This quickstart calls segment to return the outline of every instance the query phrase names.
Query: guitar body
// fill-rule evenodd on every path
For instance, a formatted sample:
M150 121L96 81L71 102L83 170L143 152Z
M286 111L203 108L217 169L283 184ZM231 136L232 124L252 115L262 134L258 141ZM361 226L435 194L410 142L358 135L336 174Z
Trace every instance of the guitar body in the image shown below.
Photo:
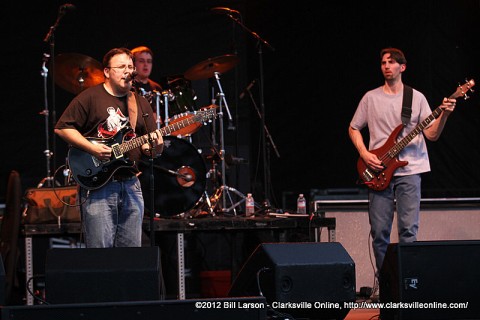
M371 150L369 151L376 155L382 162L384 166L384 169L380 171L376 171L369 168L367 166L361 157L357 160L357 170L361 179L364 183L367 186L373 190L380 191L386 189L390 183L391 180L396 169L407 165L409 161L399 161L397 156L390 156L389 151L395 146L398 136L404 127L402 123L391 133L384 145L377 149Z
M80 186L88 190L98 189L106 184L117 170L124 167L131 167L135 164L122 155L115 157L113 152L110 161L100 161L95 157L87 152L71 146L68 153L68 163L73 177ZM124 128L114 136L108 139L96 138L87 138L91 143L98 144L103 144L111 147L114 145L122 143L126 133L132 129L129 128Z
M128 168L133 166L134 162L127 159L124 154L147 143L151 137L149 133L124 142L124 136L133 130L128 127L124 127L112 137L107 139L95 138L87 138L91 143L107 145L112 148L112 155L109 161L100 161L95 157L88 153L80 149L73 147L70 148L68 154L68 162L73 178L79 185L88 190L98 189L106 184L117 170L121 168ZM159 129L161 136L167 136L176 133L185 128L191 128L216 116L216 105L212 105L202 110L194 112L187 117L180 119L165 127Z

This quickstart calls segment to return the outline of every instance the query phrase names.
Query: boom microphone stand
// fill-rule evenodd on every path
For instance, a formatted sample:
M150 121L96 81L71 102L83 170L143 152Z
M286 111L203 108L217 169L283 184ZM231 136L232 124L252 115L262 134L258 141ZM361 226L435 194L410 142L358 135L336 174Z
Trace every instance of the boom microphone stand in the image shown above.
M259 36L259 35L248 28L237 18L231 14L239 14L238 11L227 8L214 8L211 10L225 14L236 23L257 40L259 60L259 70L260 104L261 110L260 108L262 127L262 134L261 138L263 162L264 176L264 197L265 195L264 203L265 209L270 209L270 203L269 196L271 195L270 184L270 170L269 157L267 157L266 133L265 116L264 89L263 53L262 45L268 48L272 51L276 50L265 40Z
M52 102L51 108L49 108L47 101L47 82L48 70L45 66L49 56L50 60L50 69L53 71L55 66L54 59L54 51L55 44L54 35L55 31L64 15L69 11L73 11L77 8L72 4L66 4L60 5L58 12L56 21L50 28L47 34L43 40L44 42L49 44L50 54L48 55L44 53L44 62L42 68L42 74L44 81L45 109L40 113L45 116L46 130L46 146L47 148L44 152L47 159L47 176L39 183L39 187L43 186L46 180L48 186L53 186L54 184L53 177L51 177L51 170L50 159L56 154L56 140L54 135L52 140L53 152L50 150L49 121L50 114L51 116L52 127L56 124L55 92L55 85L54 72L52 72L51 80ZM56 167L55 157L53 157L53 167Z
M47 173L46 177L41 180L37 187L39 188L44 186L49 187L53 187L53 178L51 175L51 167L50 160L52 156L52 152L50 151L49 122L48 97L47 81L48 75L48 69L46 66L48 62L50 56L44 52L41 74L44 80L44 109L39 113L45 117L45 132L46 148L44 151L46 158L46 171Z

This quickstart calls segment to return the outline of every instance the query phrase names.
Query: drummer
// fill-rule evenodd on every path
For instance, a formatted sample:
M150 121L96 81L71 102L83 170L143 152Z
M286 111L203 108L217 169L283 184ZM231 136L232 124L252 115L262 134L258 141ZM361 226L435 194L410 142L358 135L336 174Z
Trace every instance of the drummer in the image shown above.
M133 87L137 93L145 97L149 101L152 106L154 113L156 110L156 93L162 93L162 88L160 84L149 78L151 74L153 65L153 53L151 49L145 46L140 46L131 50L134 57L134 65L136 69L137 74L133 82Z

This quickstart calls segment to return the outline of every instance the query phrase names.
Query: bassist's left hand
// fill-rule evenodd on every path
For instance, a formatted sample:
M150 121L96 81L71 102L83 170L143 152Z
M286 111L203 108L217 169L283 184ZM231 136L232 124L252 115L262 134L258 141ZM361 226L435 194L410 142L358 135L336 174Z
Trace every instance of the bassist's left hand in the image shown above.
M450 98L444 98L441 105L440 106L445 114L448 115L452 112L454 111L456 104L456 99Z

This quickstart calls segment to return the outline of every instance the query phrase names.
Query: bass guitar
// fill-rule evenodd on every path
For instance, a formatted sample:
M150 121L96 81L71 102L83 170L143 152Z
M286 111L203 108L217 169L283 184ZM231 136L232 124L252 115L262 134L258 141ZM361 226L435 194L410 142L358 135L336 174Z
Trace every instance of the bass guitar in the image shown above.
M74 180L82 187L88 190L98 189L106 184L117 170L121 168L126 168L134 166L135 162L128 159L125 154L129 151L148 143L149 134L147 134L124 142L124 137L133 130L129 127L124 127L111 138L87 138L91 143L98 144L103 144L112 148L112 155L110 159L106 161L102 161L84 150L71 146L68 152L67 159ZM217 106L212 105L205 110L194 112L192 116L159 129L162 136L166 136L181 129L196 123L206 122L216 116L216 112Z
M409 161L399 161L398 154L419 134L435 119L439 117L443 110L438 106L427 118L415 126L411 132L399 141L397 143L397 138L404 127L402 123L394 129L383 146L370 152L376 155L382 161L383 169L378 171L368 167L360 156L357 162L357 170L362 183L373 190L380 191L387 188L391 180L396 169L407 165ZM456 91L449 98L456 98L461 97L468 98L467 93L475 84L474 79L468 81L463 85L458 87Z

